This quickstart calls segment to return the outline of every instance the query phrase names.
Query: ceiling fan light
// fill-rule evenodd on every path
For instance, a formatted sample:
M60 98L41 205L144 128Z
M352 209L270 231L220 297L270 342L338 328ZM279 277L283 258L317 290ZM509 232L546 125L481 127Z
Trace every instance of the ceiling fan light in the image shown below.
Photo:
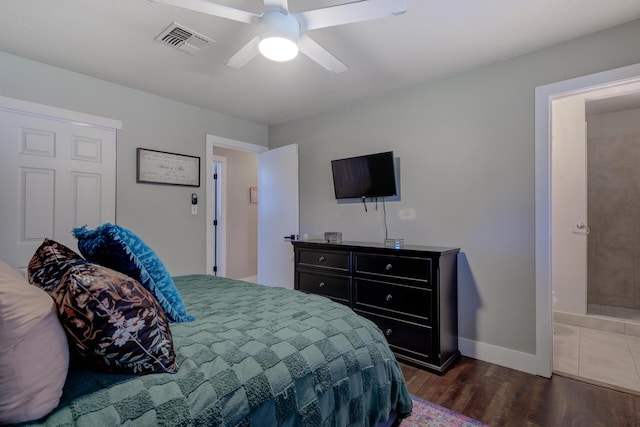
M281 62L289 61L295 58L298 53L298 47L296 43L284 37L268 37L261 40L259 44L259 50L262 55L271 60Z
M299 38L300 30L299 24L295 17L286 13L279 11L271 11L264 14L261 20L261 39L258 47L261 54L270 60L281 62L292 60L298 55L298 48L297 43Z

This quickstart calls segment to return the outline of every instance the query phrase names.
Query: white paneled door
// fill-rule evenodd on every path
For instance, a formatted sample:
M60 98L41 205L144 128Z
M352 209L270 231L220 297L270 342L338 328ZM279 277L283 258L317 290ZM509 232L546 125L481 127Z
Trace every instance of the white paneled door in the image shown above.
M116 162L116 129L77 122L61 116L75 116L70 112L56 109L46 108L53 116L7 108L0 101L0 138L0 259L24 271L32 255L46 236L77 250L76 242L70 231L73 227L85 225L91 228L105 222L115 222ZM37 103L27 106L39 111ZM78 113L79 118L94 117Z
M587 187L586 170L587 166L585 108L584 94L553 100L551 127L552 135L552 174L552 285L557 297L557 311L581 314L586 314L587 300L587 236L589 232L587 217Z
M296 143L264 152L259 155L258 164L258 283L269 286L278 286L294 289L294 254L290 236L298 237L299 229L298 157L298 147Z

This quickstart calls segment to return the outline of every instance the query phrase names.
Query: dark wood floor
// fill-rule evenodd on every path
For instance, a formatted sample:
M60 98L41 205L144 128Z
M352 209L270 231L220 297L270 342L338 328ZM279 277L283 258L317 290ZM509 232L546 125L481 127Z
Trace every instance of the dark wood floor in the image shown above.
M474 418L495 427L502 426L542 426L546 427L567 426L589 427L596 426L610 427L625 426L640 427L640 396L620 392L555 375L548 379L469 358L463 357L443 377L402 364L403 372L411 394Z

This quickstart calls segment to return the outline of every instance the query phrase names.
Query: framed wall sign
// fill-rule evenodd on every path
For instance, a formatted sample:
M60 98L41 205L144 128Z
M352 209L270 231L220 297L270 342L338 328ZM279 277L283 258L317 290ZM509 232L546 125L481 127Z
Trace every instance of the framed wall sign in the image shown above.
M142 148L137 148L137 171L136 182L143 183L174 185L200 187L200 157L172 153Z

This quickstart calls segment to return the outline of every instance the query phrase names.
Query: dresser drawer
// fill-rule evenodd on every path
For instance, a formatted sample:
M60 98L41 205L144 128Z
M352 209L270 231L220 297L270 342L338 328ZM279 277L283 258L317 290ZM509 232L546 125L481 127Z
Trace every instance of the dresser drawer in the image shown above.
M399 248L389 248L377 243L344 242L335 244L324 241L293 241L295 257L295 290L322 295L349 307L359 314L375 323L381 329L398 361L442 375L459 356L457 328L457 266L458 248L410 245Z
M337 276L320 274L302 271L298 271L298 290L310 293L326 296L335 299L348 302L349 300L349 292L350 278Z
M300 249L299 254L298 264L302 265L326 268L331 269L340 270L348 272L350 269L350 256L349 252L337 251L330 252L328 251L321 251Z
M390 256L354 253L354 263L355 273L364 273L418 280L426 282L430 282L431 276L431 258L417 258L397 256Z
M393 313L412 316L419 318L421 323L431 325L432 305L432 292L430 289L418 288L362 279L354 279L354 295L355 307L366 310L369 307L380 309Z
M433 358L432 352L433 348L432 329L426 326L422 326L411 323L376 315L355 309L356 313L374 322L386 337L387 341L394 352L403 353L411 357L417 357L424 361L428 361Z

